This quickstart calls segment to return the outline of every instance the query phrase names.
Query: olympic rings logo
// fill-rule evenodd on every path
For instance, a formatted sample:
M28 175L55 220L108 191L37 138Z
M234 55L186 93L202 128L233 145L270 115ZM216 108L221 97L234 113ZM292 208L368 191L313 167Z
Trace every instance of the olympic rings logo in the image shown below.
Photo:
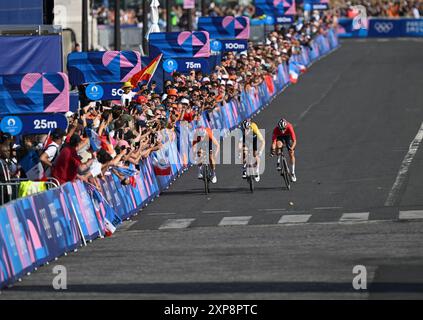
M391 22L376 22L374 26L375 30L379 33L389 33L394 27L393 23Z

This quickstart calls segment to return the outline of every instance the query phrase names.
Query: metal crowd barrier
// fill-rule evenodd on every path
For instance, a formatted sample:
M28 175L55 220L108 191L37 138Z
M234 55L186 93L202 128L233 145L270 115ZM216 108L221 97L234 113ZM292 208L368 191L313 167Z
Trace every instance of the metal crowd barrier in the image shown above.
M60 182L56 179L51 177L44 181L35 181L28 179L10 179L10 175L8 170L2 162L0 162L0 170L2 170L4 178L4 181L0 182L0 206L1 206L11 201L18 199L19 191L20 186L22 182L28 181L39 182L44 182L46 186L47 190L61 187L60 186ZM35 194L30 194L33 195Z

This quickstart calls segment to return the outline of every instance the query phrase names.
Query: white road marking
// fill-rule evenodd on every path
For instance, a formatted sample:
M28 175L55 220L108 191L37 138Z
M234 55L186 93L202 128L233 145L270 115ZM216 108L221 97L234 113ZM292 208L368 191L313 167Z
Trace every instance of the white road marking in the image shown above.
M403 160L399 171L390 193L389 193L384 205L387 206L393 206L397 199L400 191L407 177L409 168L423 138L423 121L414 139L410 144L408 151Z
M234 217L225 217L220 221L219 226L226 226L243 225L247 225L252 217L253 216L236 216Z
M159 230L174 229L179 229L188 228L195 219L191 218L193 219L169 219L164 222L159 228Z
M174 215L177 213L171 212L158 212L154 213L147 213L146 215L154 216L169 215Z
M202 213L207 213L205 214L214 213L229 213L232 211L228 210L214 210L216 211L210 210L212 211L202 211Z
M359 213L344 213L340 219L339 222L342 223L352 223L367 222L369 218L369 212L361 212Z
M423 219L423 210L410 210L408 211L400 211L399 218L401 220L408 220Z
M278 224L292 224L307 223L311 216L310 214L304 214L302 215L283 215L279 221L278 220Z

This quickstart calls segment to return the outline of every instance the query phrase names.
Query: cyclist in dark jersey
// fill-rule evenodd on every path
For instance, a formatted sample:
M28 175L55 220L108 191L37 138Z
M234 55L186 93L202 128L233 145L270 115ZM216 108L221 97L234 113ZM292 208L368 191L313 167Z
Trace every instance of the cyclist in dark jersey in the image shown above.
M200 142L204 141L204 142L208 143L208 149L209 161L211 169L211 181L213 184L217 183L216 168L216 160L217 152L219 148L219 143L213 135L212 129L203 127L197 128L198 132L197 139L193 141L193 147L199 143L200 148L197 151L197 155L200 159L203 157L205 150L200 146ZM199 171L198 172L198 179L203 179L202 168L202 163L199 163L198 166ZM212 147L215 146L215 148ZM216 150L216 152L213 151Z

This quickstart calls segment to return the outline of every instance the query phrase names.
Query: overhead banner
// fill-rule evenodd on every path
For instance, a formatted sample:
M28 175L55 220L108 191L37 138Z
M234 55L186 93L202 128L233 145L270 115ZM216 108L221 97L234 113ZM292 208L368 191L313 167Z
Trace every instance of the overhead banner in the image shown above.
M163 59L170 58L206 58L210 56L210 47L209 32L197 31L192 32L187 31L183 32L159 33L149 34L149 50L150 56L156 56L163 52Z
M211 39L223 40L224 39L244 39L248 40L250 36L250 18L241 16L242 17L225 16L227 17L200 17L198 21L198 30L208 32Z
M26 73L28 74L8 75L0 76L0 114L40 113L43 112L65 112L69 111L69 89L68 78L65 73Z
M87 83L108 82L126 82L136 73L141 70L141 60L140 53L136 51L104 51L102 52L74 52L68 55L67 65L70 83L73 85L79 85Z
M51 73L63 71L62 64L62 37L59 35L50 35L46 36L0 36L0 75L10 75L37 72Z
M254 5L256 9L256 15L259 16L265 15L270 16L281 16L285 14L285 7L284 3L289 1L285 0L255 0ZM294 3L294 9L295 7L295 2L296 1L292 0Z

